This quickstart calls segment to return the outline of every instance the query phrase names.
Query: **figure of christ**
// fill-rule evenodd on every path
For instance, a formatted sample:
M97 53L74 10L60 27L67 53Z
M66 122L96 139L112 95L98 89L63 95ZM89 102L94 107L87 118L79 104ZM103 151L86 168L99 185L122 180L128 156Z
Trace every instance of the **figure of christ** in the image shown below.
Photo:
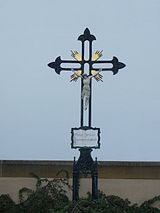
M82 78L83 82L83 85L81 97L83 99L85 108L85 112L87 109L89 104L90 94L91 90L90 92L90 84L91 78L95 77L97 75L101 72L101 68L100 70L93 75L92 73L92 75L88 75L84 73L84 74L77 76L81 78ZM73 71L76 75L76 71L75 73L73 69Z

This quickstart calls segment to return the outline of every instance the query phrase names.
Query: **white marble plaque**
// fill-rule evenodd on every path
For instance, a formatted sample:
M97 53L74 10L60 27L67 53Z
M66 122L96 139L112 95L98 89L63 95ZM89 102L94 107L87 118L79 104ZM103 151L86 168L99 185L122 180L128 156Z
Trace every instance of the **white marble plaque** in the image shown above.
M98 148L99 137L98 130L99 129L86 129L88 130L80 129L73 129L73 147L93 147Z

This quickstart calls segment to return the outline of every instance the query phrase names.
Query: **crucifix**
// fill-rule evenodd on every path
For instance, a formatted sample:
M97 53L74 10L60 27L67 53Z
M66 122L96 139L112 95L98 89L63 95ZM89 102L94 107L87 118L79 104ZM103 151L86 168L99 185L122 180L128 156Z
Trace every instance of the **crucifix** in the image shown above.
M110 69L109 67L103 68L102 67L101 72L108 71L112 71L114 75L118 73L119 69L121 69L125 67L124 63L118 61L117 57L113 57L113 59L111 60L98 60L102 55L102 51L96 51L93 56L92 53L92 44L95 39L96 41L96 37L94 35L90 34L90 32L88 28L86 28L83 34L78 37L78 40L82 42L81 55L76 51L72 51L72 57L77 60L62 60L60 56L56 58L57 59L53 62L49 63L48 66L54 69L57 74L60 74L62 70L63 71L74 71L76 72L72 75L71 80L76 80L81 76L83 76L81 80L81 93L83 93L84 80L85 76L82 75L85 74L84 66L87 64L89 65L89 76L94 76L94 77L97 81L101 80L102 76L100 73L96 73L100 70L100 68L95 68L94 65L99 64L112 64L112 66ZM90 89L89 93L88 108L88 126L91 127L91 120L92 110L91 106L92 94L92 79L90 79L89 87ZM80 127L84 126L84 108L86 108L86 106L84 106L84 99L85 98L81 98L81 112ZM89 43L88 52L89 50L89 59L85 61L85 42L88 41ZM70 68L62 67L62 64L73 64L73 68ZM74 64L79 64L81 68L74 67ZM83 97L84 94L81 94L81 97Z
M105 71L112 71L113 75L117 74L119 70L125 67L125 63L119 62L118 58L114 56L112 60L98 60L102 55L102 51L96 51L93 55L92 50L92 46L93 42L97 38L91 34L88 28L86 28L83 34L78 37L78 40L81 41L81 54L77 51L71 51L71 55L75 60L62 60L60 56L55 59L55 61L48 64L49 67L55 69L56 74L60 74L62 70L63 71L71 71L72 73L70 81L77 81L80 77L81 81L81 102L80 123L80 127L71 129L71 138L72 142L71 144L71 148L79 148L80 156L77 162L76 162L74 157L73 172L73 201L76 201L79 197L79 180L81 176L91 174L92 180L92 195L93 199L97 199L98 195L98 179L97 158L94 162L91 156L91 152L93 148L100 148L100 128L96 128L92 127L92 105L92 81L93 77L96 81L103 81L102 78L103 78L102 73ZM86 111L88 111L88 118L86 124L84 121L84 116ZM89 68L88 73L86 73L85 66L87 64ZM69 64L73 67L62 67L66 64ZM88 43L88 47L87 52L85 47L87 41ZM107 67L108 64L113 66L111 67ZM87 54L88 58L85 58ZM77 64L79 66L77 69Z

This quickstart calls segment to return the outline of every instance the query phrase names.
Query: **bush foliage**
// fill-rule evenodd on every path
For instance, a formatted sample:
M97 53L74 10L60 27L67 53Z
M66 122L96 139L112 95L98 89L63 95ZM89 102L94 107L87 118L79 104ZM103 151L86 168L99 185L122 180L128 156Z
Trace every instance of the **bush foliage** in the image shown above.
M87 198L83 198L79 199L76 203L72 203L68 198L64 189L66 186L71 189L66 179L62 179L58 178L51 180L39 178L38 176L34 175L37 180L36 186L36 190L32 190L27 188L22 188L19 192L19 203L17 204L11 199L9 195L0 195L0 213L160 213L160 209L153 207L153 204L158 201L160 202L160 195L150 200L145 202L139 206L136 204L131 204L129 200L125 199L125 200L117 196L106 196L104 193L100 192L97 200L92 200L91 194L89 192Z

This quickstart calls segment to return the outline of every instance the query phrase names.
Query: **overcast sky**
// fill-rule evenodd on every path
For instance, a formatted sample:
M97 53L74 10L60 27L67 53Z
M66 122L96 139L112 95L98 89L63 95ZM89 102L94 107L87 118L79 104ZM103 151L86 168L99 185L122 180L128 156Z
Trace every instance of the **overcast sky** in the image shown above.
M70 50L80 50L81 44L76 38L88 27L97 39L93 44L93 50L103 50L103 59L109 60L116 56L127 65L116 75L112 75L112 72L104 72L103 83L93 82L93 122L92 127L101 127L101 150L93 150L93 157L97 156L99 160L113 160L160 161L160 58L160 0L103 0L99 1L87 0L76 1L54 0L0 0L0 159L25 159L72 160L79 152L70 148L71 127L79 127L80 95L80 81L73 83L69 82L71 73L65 71L58 75L46 65L60 55L64 59L71 59Z

